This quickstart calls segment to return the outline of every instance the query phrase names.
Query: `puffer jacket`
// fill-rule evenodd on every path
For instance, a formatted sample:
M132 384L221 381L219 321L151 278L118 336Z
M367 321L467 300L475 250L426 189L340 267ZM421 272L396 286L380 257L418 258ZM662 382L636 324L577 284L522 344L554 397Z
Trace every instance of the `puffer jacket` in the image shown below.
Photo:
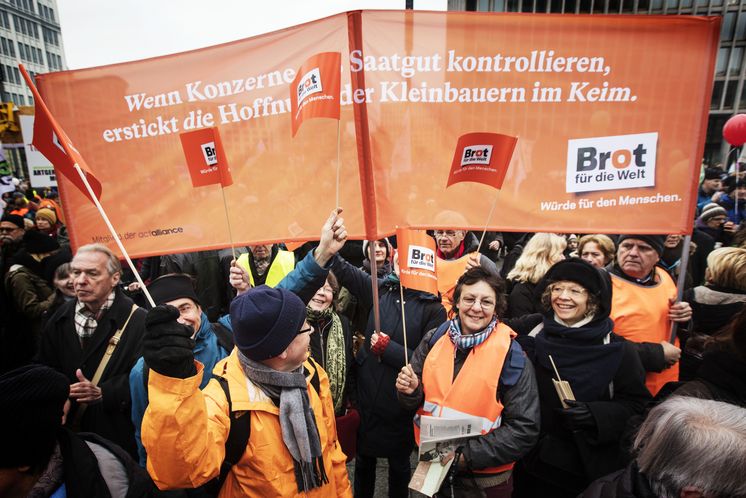
M235 349L232 354L217 364L213 372L219 372L228 382L234 411L248 411L251 418L251 433L245 453L239 462L232 467L219 494L219 498L242 497L352 497L345 464L346 458L337 440L333 407L327 375L312 359L303 364L309 380L315 371L319 378L319 394L308 381L308 395L315 417L321 442L324 465L329 482L304 494L298 492L294 472L293 460L283 442L279 420L279 408L257 387L246 379ZM217 380L212 379L202 392L199 387L205 368L197 361L197 374L187 379L170 378L151 371L149 377L149 392L150 404L143 420L142 439L148 455L147 469L159 489L193 488L205 484L219 474L225 451L224 446L230 430L229 409L225 395Z

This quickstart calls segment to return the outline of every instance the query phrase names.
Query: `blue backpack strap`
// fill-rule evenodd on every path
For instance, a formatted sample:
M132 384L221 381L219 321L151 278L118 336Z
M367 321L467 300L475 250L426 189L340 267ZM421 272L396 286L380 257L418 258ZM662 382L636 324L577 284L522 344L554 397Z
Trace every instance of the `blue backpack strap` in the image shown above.
M450 324L450 320L447 320L438 327L427 343L430 350L440 338L448 331Z
M500 375L499 384L502 387L512 387L517 383L525 367L526 361L526 356L520 344L516 340L511 340L510 344L510 348L506 356L502 371Z

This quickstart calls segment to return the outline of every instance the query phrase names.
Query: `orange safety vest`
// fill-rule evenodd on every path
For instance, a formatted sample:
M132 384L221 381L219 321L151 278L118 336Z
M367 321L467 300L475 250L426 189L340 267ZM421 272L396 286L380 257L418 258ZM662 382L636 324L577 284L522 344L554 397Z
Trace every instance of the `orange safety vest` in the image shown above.
M612 308L610 316L614 322L614 332L630 341L658 343L670 340L670 333L671 323L668 318L669 298L676 298L677 288L670 276L662 268L655 267L656 279L658 283L652 286L644 286L627 280L612 273L611 277L613 290L612 299ZM659 373L649 371L646 375L646 386L653 396L668 382L678 380L679 372L679 363ZM674 345L679 346L679 342L677 338Z
M451 308L451 300L458 279L466 270L468 259L477 253L473 252L464 255L460 258L455 260L445 260L437 257L436 269L437 279L437 286L438 290L441 295L442 304L448 312Z
M468 356L457 377L453 379L454 367L455 347L446 333L435 344L428 354L423 365L422 382L424 393L424 403L415 416L414 425L415 441L420 444L420 417L424 415L451 418L467 416L477 418L481 421L480 434L485 435L500 427L503 404L497 399L496 390L505 359L509 351L512 331L507 325L500 323L485 342L475 347ZM514 462L499 466L475 470L478 474L494 474L513 469Z

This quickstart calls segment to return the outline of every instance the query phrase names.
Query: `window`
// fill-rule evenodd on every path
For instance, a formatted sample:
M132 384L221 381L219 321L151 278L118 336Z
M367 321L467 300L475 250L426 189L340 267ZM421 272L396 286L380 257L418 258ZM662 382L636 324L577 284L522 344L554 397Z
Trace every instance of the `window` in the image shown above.
M7 12L3 11L1 12L0 13L0 26L4 28L9 30L10 29L10 25L9 18Z
M733 39L735 24L736 16L736 12L730 12L723 16L721 31L721 42L729 41Z
M728 48L720 48L717 55L716 64L716 76L724 76L726 72L730 49Z
M731 76L736 76L740 74L743 58L744 47L734 47L731 53L728 68L728 74Z

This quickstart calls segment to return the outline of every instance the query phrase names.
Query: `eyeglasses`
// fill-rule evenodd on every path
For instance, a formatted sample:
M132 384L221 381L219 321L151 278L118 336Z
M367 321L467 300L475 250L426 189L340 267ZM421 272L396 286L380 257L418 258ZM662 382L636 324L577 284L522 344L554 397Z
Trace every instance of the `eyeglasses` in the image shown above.
M304 333L312 333L314 330L313 326L308 325L310 326L309 327L298 331L297 335L300 335Z
M553 286L549 289L552 295L558 297L563 295L566 291L571 298L579 298L588 292L584 289L576 287L571 287L571 288L560 286Z
M493 309L495 306L495 302L491 301L493 300L485 299L479 300L472 297L465 297L461 299L461 303L467 307L471 308L478 304L480 305L482 309L487 310Z
M454 230L448 230L444 231L440 230L436 230L433 232L435 237L440 237L445 236L451 238L457 237L456 236L456 231Z

